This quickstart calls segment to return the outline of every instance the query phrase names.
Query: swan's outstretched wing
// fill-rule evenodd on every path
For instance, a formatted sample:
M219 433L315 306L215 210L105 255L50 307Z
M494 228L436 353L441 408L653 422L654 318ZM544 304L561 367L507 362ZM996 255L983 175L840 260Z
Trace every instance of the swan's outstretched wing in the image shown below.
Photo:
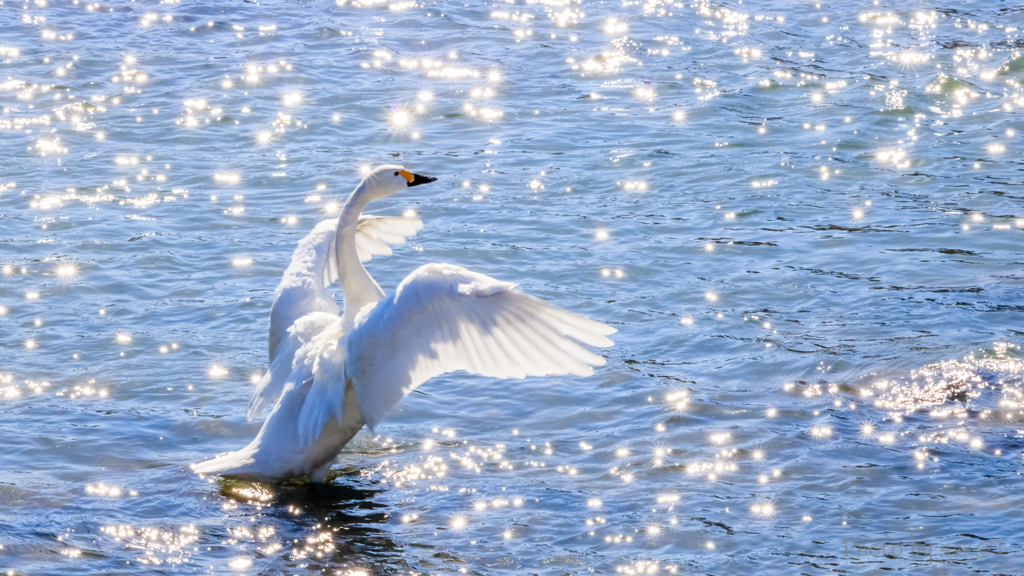
M617 331L609 326L589 320L514 289L514 285L452 265L430 264L417 269L401 283L395 294L362 311L348 340L347 378L352 379L366 423L372 428L405 395L430 378L447 372L462 371L500 378L509 378L561 374L589 375L606 360L576 343L605 348L614 343L605 336Z
M338 276L335 238L338 220L335 218L321 222L305 237L298 244L276 290L270 313L269 356L272 362L278 354L278 347L285 336L285 332L298 318L313 312L339 313L338 307L327 288L338 280ZM356 243L358 258L363 262L370 260L373 256L386 256L392 253L389 245L398 245L404 243L406 238L415 235L423 226L422 222L415 218L362 215L356 229Z

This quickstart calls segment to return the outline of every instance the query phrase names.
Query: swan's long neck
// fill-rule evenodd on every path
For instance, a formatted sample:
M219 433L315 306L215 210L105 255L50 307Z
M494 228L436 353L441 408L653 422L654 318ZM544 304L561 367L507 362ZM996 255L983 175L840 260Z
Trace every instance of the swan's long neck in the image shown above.
M365 305L379 301L385 294L370 275L359 260L356 249L355 236L360 215L367 204L372 200L370 180L364 180L353 192L348 199L340 215L336 239L336 249L338 261L338 271L343 293L344 308L342 319L343 330L347 331L352 327L356 315Z

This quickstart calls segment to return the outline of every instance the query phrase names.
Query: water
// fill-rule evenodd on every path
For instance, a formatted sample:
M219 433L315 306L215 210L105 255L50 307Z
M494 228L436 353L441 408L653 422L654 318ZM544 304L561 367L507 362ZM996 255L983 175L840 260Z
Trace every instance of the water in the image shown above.
M1021 133L1024 10L1002 2L564 2L560 0L483 2L106 2L5 0L0 7L0 412L0 568L14 574L129 573L718 573L1007 573L1021 566L1022 412ZM265 367L267 318L273 290L298 240L347 197L363 166L389 162L441 180L370 205L376 215L416 211L426 229L369 270L388 291L423 262L449 262L520 284L521 289L620 329L595 376L498 381L456 374L436 379L406 399L374 435L365 430L339 455L328 485L265 486L198 478L188 464L246 445L260 427L244 418L250 379Z

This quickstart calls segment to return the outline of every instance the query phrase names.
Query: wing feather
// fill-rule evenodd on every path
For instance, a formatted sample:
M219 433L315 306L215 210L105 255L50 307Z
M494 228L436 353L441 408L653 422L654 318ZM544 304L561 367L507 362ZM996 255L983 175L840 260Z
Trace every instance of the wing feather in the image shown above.
M311 366L312 384L306 395L296 423L299 440L299 449L304 449L318 438L324 426L329 420L334 419L340 424L343 418L345 383L344 373L345 361L345 349L337 346L342 333L329 329L321 333L312 343L307 361ZM333 327L340 328L340 323Z
M300 318L289 327L284 338L279 345L275 357L270 364L270 368L257 383L250 400L247 416L249 422L260 416L268 406L274 404L288 382L296 378L294 358L303 354L299 351L328 327L338 322L338 316L323 312L314 312Z
M519 332L521 336L532 348L537 361L535 368L529 375L534 376L549 374L575 373L565 354L559 353L561 348L560 343L556 339L558 334L538 321L536 317L514 308L510 311L515 321L513 325Z
M392 296L363 311L348 339L346 373L355 388L365 420L371 428L405 395L430 378L448 372L460 371L500 378L567 374L590 375L593 367L606 361L576 342L604 348L613 344L606 336L615 332L614 328L584 318L516 290L513 285L456 266L432 264L420 268L405 279Z
M546 339L551 346L556 346L571 358L577 362L577 369L584 372L573 371L574 374L589 375L593 373L588 365L603 365L605 362L604 358L588 351L566 337L558 338L551 338L550 335L559 334L581 340L585 338L586 334L571 330L566 330L564 325L559 322L560 318L546 311L537 318L546 325L547 330L541 332L542 337ZM611 345L610 340L605 339L607 343L601 341L597 345ZM519 309L520 315L528 314L529 310Z
M515 375L508 370L501 371L502 357L503 355L498 345L498 338L486 338L482 329L477 328L477 338L476 342L478 346L482 364L482 369L476 372L481 374L485 371L496 373L500 371L507 377ZM478 326L484 324L484 318L478 311L474 310L474 320ZM519 351L515 350L510 350L503 356L514 359Z
M485 339L477 328L476 323L479 322L479 318L475 313L478 311L474 309L469 309L465 319L461 322L459 331L462 336L460 340L464 344L466 359L467 371L471 373L482 373L490 371L491 366L484 362L480 348Z
M424 227L419 219L404 217L378 217L378 216L364 215L360 216L356 231L356 240L357 256L362 263L371 260L373 256L388 256L392 254L390 246L404 244L407 238L413 236Z
M494 338L490 342L497 350L495 357L495 367L505 363L505 377L521 379L527 376L524 366L528 365L528 359L522 343L517 339L513 339L508 328L512 320L505 316L498 316L496 325L500 328L493 333Z

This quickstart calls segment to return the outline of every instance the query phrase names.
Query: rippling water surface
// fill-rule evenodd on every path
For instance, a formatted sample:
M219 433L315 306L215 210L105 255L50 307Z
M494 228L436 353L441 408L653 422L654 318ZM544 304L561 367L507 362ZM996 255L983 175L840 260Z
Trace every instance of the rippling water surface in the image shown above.
M14 574L127 573L631 573L1008 573L1024 564L1022 285L1024 9L1009 2L712 2L551 0L267 2L3 0L0 14L0 568ZM368 267L387 291L423 262L450 262L519 284L524 290L618 328L607 364L592 376L499 381L457 374L435 379L406 399L375 434L364 431L340 454L326 486L229 483L192 474L189 464L246 444L260 428L244 419L251 379L265 368L267 319L274 288L298 240L342 203L366 165L388 162L441 179L371 205L374 214L414 212L426 223L418 237Z

